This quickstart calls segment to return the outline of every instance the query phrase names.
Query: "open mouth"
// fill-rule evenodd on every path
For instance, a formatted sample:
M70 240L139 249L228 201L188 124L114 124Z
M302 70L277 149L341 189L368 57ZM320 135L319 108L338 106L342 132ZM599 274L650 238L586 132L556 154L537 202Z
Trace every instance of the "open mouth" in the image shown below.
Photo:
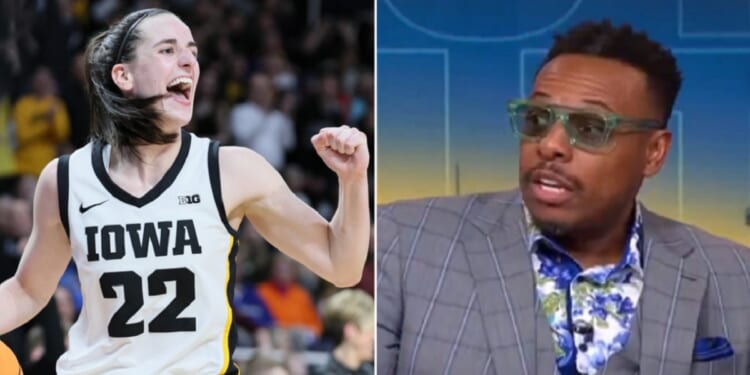
M573 198L573 193L574 189L572 183L562 176L546 171L537 171L532 175L531 184L531 191L533 195L538 201L548 205L560 205Z
M171 93L177 99L182 102L189 102L190 98L190 94L192 89L193 83L193 79L186 77L181 77L173 80L168 84L167 89L168 93Z
M538 184L540 188L550 192L561 193L570 190L565 187L558 181L551 179L540 178L534 182Z

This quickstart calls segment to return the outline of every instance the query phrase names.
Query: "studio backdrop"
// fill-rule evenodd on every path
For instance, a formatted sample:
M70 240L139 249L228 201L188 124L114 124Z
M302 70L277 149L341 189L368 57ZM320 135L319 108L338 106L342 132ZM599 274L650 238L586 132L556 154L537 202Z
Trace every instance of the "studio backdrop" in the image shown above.
M610 19L617 24L628 22L671 48L686 79L668 125L673 133L673 146L667 162L659 176L646 182L640 198L649 208L667 216L695 224L714 233L750 245L750 39L750 0L635 0L631 1L535 0L474 1L458 0L378 0L378 36L377 43L378 95L378 203L427 196L460 194L514 188L517 183L518 143L509 126L506 111L507 100L528 95L534 75L555 35L584 20Z

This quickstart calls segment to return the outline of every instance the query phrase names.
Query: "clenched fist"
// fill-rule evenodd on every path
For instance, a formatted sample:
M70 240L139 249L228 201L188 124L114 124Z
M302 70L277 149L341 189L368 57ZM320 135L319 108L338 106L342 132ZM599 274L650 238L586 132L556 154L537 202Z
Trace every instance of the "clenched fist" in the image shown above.
M367 139L364 133L354 128L344 125L344 126L323 128L319 133L312 137L311 141L315 149L318 154L329 168L336 173L339 178L344 180L352 178L366 177L370 158L367 146Z

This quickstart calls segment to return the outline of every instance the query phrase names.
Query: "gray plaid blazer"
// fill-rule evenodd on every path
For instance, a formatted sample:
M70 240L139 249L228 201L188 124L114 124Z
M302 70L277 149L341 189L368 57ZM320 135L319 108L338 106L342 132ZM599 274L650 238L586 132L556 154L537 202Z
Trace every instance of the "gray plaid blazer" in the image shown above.
M498 193L402 202L380 207L378 215L377 334L377 353L376 366L378 374L502 374L517 375L556 374L552 333L537 303L531 260L527 249L526 228L519 192ZM644 209L645 283L629 342L623 350L610 358L603 375L750 374L750 250L692 227L659 216ZM695 340L709 337L727 338L735 351L733 356L702 362L694 360Z

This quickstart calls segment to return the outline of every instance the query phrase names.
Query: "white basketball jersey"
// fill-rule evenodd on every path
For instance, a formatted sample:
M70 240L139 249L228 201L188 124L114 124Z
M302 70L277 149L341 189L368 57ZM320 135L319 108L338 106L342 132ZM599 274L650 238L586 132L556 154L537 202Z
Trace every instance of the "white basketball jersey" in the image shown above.
M235 231L228 225L220 192L217 143L183 132L180 151L174 163L154 188L141 197L135 197L116 186L107 173L109 146L90 144L61 159L58 168L58 186L62 220L71 241L73 257L78 270L83 296L83 310L69 332L69 349L57 362L57 372L62 375L175 374L236 374L238 370L231 360L235 337L230 304L234 281Z

